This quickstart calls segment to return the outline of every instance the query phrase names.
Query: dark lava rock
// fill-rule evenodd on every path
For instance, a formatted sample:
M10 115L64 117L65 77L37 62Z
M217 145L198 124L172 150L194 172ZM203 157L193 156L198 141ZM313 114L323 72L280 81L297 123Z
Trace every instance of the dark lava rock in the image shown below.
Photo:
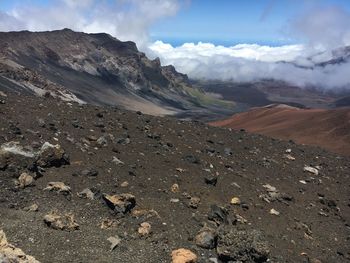
M125 214L129 212L134 208L136 204L136 200L134 195L127 193L126 194L114 195L109 195L105 194L103 195L103 199L106 203L115 213L120 214Z
M200 159L197 157L193 155L187 155L183 157L183 161L184 160L190 163L196 164L200 164Z
M218 180L217 176L209 174L210 175L207 175L204 179L206 184L215 186L217 184L217 180Z
M232 152L231 148L225 148L224 151L225 154L230 156L231 155L234 153Z
M224 262L266 262L270 253L268 244L265 240L263 235L260 231L254 230L239 230L234 227L226 226L218 230L217 253L220 260Z
M208 214L208 219L212 221L213 221L219 225L222 223L228 223L228 212L225 208L217 206L218 205L211 205L211 206L210 210Z
M85 169L80 172L80 175L85 176L93 177L98 175L98 171L92 168L87 168L89 169Z
M195 241L196 245L202 248L208 249L212 249L216 247L217 238L217 234L215 230L207 227L203 227L198 233L195 238Z
M39 154L39 155L36 161L36 165L46 168L56 166L54 167L59 167L62 165L69 164L69 157L65 152L60 146L61 145L53 145L47 142L41 147Z

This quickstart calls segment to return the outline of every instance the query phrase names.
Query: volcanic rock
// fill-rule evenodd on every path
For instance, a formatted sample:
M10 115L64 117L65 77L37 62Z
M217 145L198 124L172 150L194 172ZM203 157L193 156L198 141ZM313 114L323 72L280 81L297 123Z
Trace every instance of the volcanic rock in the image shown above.
M172 254L172 263L193 263L197 262L197 256L191 251L187 249L182 248L172 251L171 256Z
M59 230L72 231L80 229L78 224L75 220L74 216L72 213L60 214L56 211L53 211L48 214L44 216L44 221L47 226L54 229Z
M5 263L41 263L34 258L34 257L27 255L20 249L8 243L6 236L3 230L0 230L0 262Z
M269 247L263 236L261 232L256 230L239 230L233 227L227 226L222 228L218 230L217 252L219 259L225 262L231 261L238 262L267 262L270 251L269 253Z
M134 208L136 204L136 200L134 195L127 193L124 194L114 195L106 195L108 194L103 195L103 198L108 206L116 213L119 214L125 214L129 212Z

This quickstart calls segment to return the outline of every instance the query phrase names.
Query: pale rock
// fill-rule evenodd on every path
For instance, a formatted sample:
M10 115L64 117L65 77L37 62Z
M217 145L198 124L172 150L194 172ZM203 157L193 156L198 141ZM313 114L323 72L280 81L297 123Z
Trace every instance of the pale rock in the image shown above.
M107 240L111 243L110 248L111 251L115 249L115 247L116 247L120 244L121 240L118 236L111 236L113 237L109 237Z
M139 229L138 227L138 232L140 236L146 236L150 234L151 232L151 224L147 222L143 222L142 224L141 222Z
M172 251L171 256L172 254L172 263L193 263L197 262L198 258L196 254L189 250L187 249L182 248Z
M17 183L18 187L22 188L26 188L25 187L33 185L34 182L34 178L30 175L24 172L24 173L21 174L18 179Z

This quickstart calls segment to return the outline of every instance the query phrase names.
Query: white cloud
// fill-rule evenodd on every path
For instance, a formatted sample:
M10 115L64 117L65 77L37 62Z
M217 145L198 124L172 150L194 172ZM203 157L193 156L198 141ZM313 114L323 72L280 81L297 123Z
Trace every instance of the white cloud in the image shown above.
M343 9L338 6L327 6L325 7L314 7L306 11L291 22L291 28L293 33L307 41L311 46L322 46L326 48L335 48L343 46L350 45L350 14L347 10Z
M165 44L158 40L149 47L153 54L159 56L163 64L172 64L181 72L188 74L190 77L198 79L209 79L230 80L242 82L254 81L261 79L276 79L285 81L303 87L312 86L322 89L350 89L350 76L346 73L350 68L350 63L331 65L324 67L304 68L315 66L315 63L328 60L331 53L320 53L323 55L310 56L313 54L318 54L318 51L302 45L290 45L278 47L272 47L256 45L238 45L231 47L216 46L208 43L187 43L179 47L173 47L169 44Z
M149 38L148 31L151 25L161 18L175 15L181 6L182 0L120 0L116 1L92 0L55 0L52 4L43 6L27 5L18 6L7 13L0 13L0 30L5 31L20 30L41 31L68 28L79 31L94 33L106 32L122 40L128 40L135 41L139 47L143 48L147 45Z

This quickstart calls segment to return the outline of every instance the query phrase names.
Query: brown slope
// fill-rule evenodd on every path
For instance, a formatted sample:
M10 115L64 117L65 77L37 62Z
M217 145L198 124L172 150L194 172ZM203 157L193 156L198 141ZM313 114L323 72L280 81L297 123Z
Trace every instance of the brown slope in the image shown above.
M342 154L350 155L350 108L344 108L331 110L319 109L302 109L280 105L274 105L266 107L255 108L247 112L237 114L228 119L211 123L211 125L217 126L228 127L235 129L245 129L250 132L257 133L281 139L289 140L291 139L298 143L312 145L320 146L331 151Z

